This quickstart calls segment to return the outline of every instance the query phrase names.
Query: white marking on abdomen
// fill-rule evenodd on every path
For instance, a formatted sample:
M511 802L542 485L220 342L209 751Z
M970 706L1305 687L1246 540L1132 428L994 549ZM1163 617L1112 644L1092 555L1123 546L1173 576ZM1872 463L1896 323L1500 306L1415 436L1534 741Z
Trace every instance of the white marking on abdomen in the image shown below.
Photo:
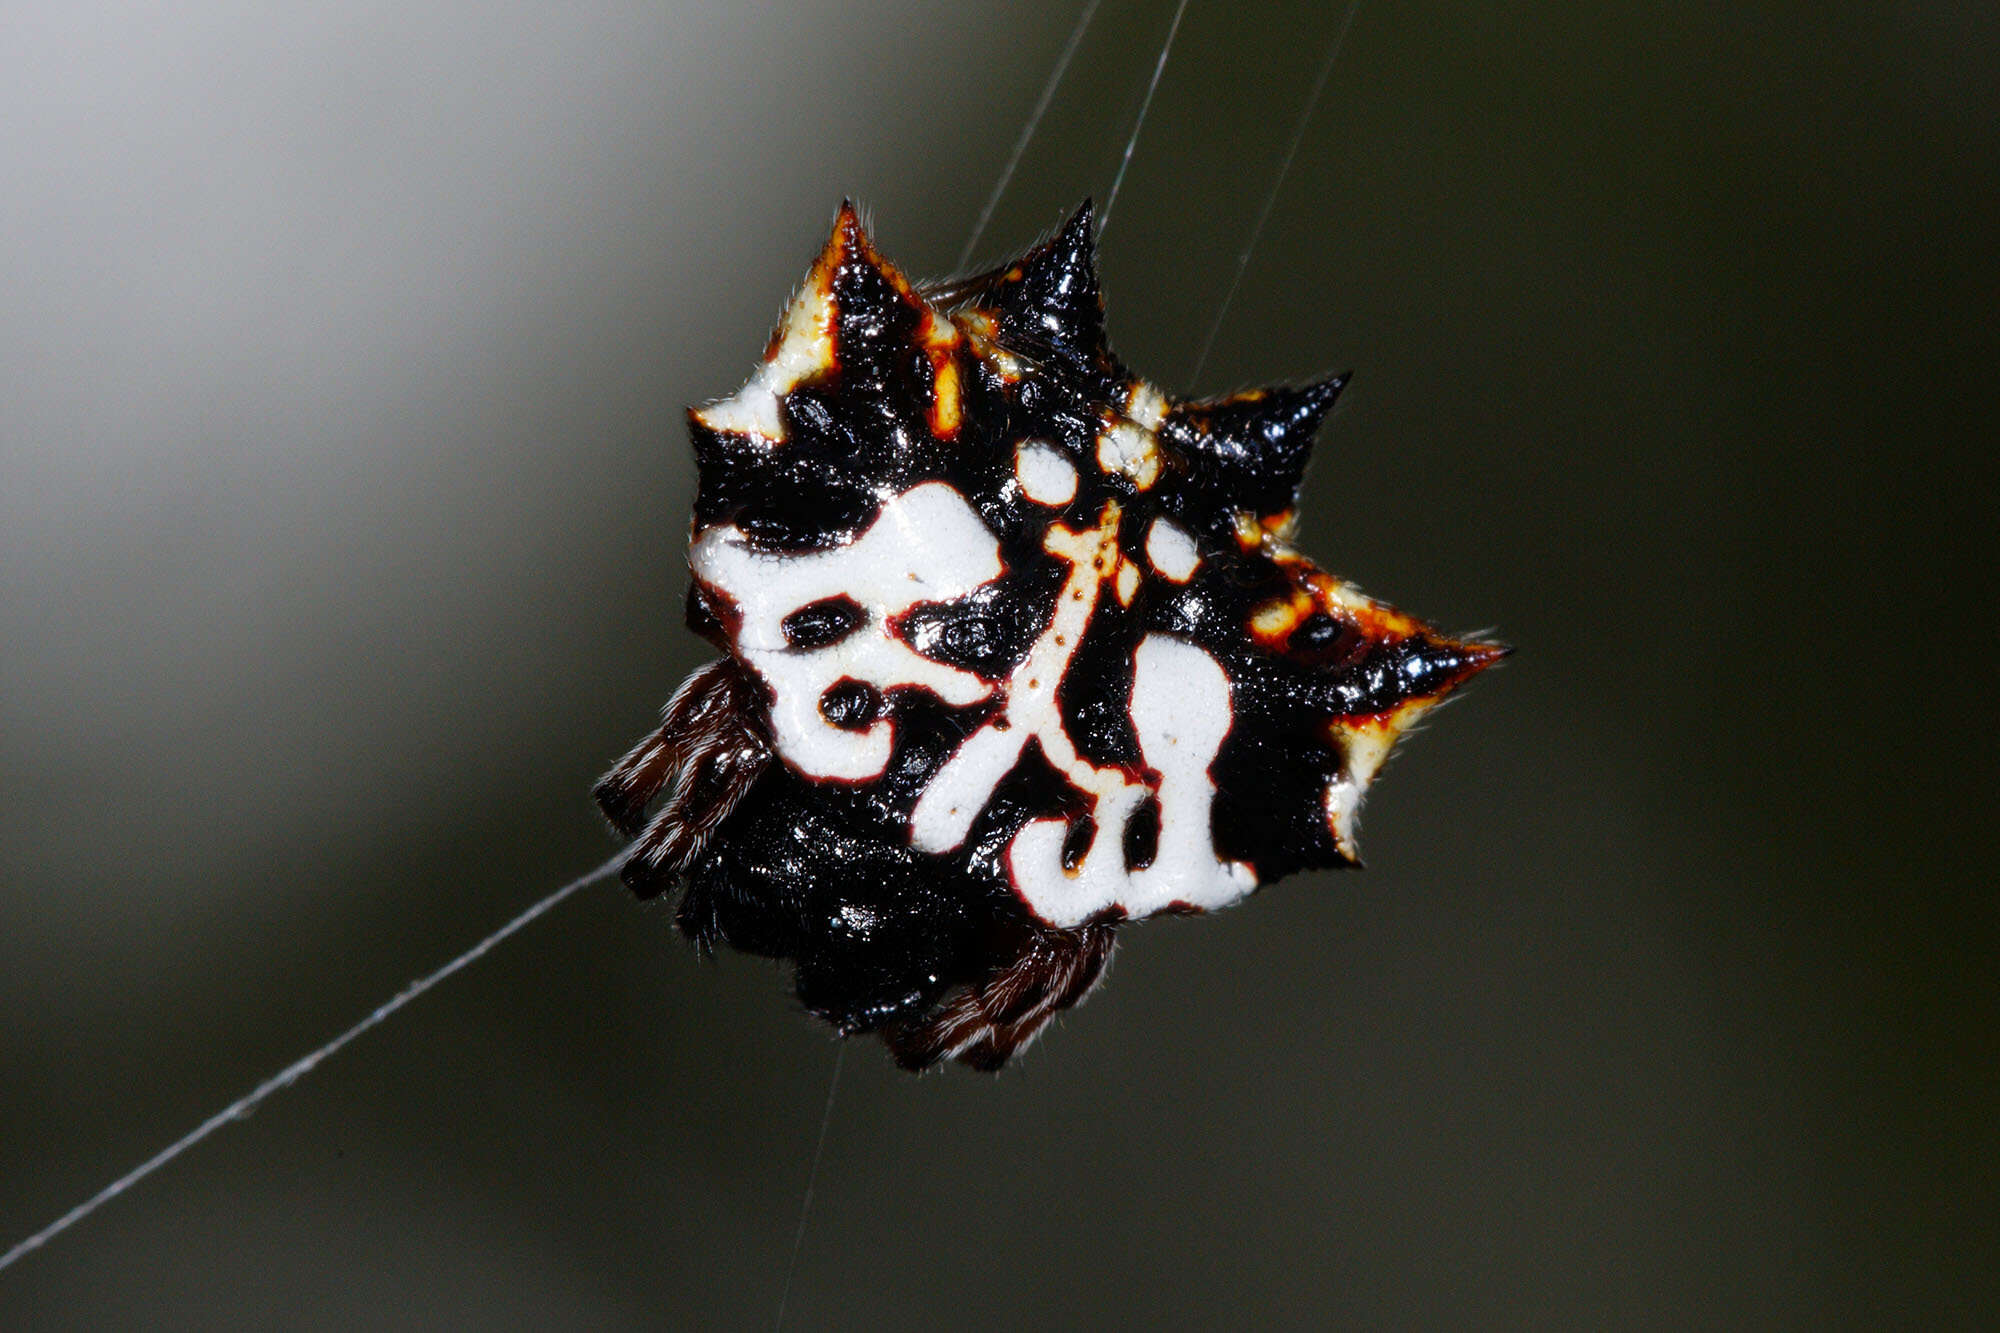
M918 851L941 855L959 846L1030 738L1037 740L1048 762L1091 801L1096 835L1074 874L1063 868L1062 846L1068 827L1062 820L1033 820L1011 842L1007 858L1015 887L1037 916L1053 925L1073 926L1114 905L1141 917L1177 901L1204 908L1227 904L1255 887L1250 867L1216 859L1209 819L1215 787L1207 773L1231 724L1229 681L1214 658L1196 646L1162 635L1148 635L1136 649L1130 711L1145 763L1161 774L1159 843L1151 866L1135 873L1124 866L1124 830L1150 790L1115 768L1098 768L1079 755L1062 722L1058 691L1106 584L1126 565L1117 547L1119 506L1107 502L1094 529L1079 531L1052 524L1043 547L1071 565L1050 623L1010 679L1005 709L964 742L934 777L911 814L911 843Z
M911 842L917 850L937 854L947 852L960 845L999 784L1017 761L1025 738L1011 728L999 729L989 723L965 741L933 778L915 806L910 819Z
M1195 574L1202 560L1191 535L1165 517L1155 519L1148 531L1145 546L1146 555L1156 571L1174 582L1185 583Z
M775 347L735 395L696 410L694 418L712 430L744 434L775 447L785 442L786 434L779 408L781 400L804 380L825 373L836 361L834 325L837 314L831 291L830 275L817 266L803 287L794 296L783 317Z
M696 541L689 558L696 577L726 593L742 611L735 639L738 654L771 686L774 698L770 711L774 747L797 771L810 778L862 781L881 776L890 758L894 730L886 719L859 731L836 728L819 713L820 696L833 683L847 677L879 687L911 686L927 689L952 706L966 706L989 696L993 687L978 676L920 656L892 633L886 621L918 603L959 598L1004 572L997 541L956 489L942 482L925 483L887 501L869 530L845 547L822 553L773 553L756 550L733 524L709 529ZM843 595L863 607L864 621L843 639L820 648L803 650L788 643L782 627L785 617L808 604Z
M1144 764L1161 776L1156 789L1083 759L1063 725L1058 694L1106 584L1131 583L1137 574L1119 550L1120 506L1107 501L1092 529L1051 524L1042 544L1071 567L1047 626L1008 681L1004 708L957 748L926 787L909 817L912 846L940 855L959 847L1031 737L1057 772L1092 802L1093 842L1073 871L1063 868L1064 821L1034 820L1017 832L1007 852L1010 877L1032 912L1051 925L1074 926L1114 906L1136 918L1177 903L1206 908L1224 905L1255 888L1251 867L1216 857L1210 818L1215 789L1209 770L1232 724L1229 680L1217 660L1194 644L1160 634L1147 635L1135 649L1129 710ZM884 773L893 749L893 723L883 719L859 731L836 728L819 713L821 694L844 677L885 689L905 685L929 690L949 706L966 707L990 696L994 687L976 675L920 656L891 631L888 621L918 603L959 598L1004 573L998 543L957 489L932 481L888 500L870 528L849 545L826 553L760 552L734 524L710 528L696 540L689 560L697 578L727 594L741 611L734 638L738 655L770 685L772 745L791 766L808 778L866 782ZM851 598L863 611L862 623L839 641L817 648L793 647L782 624L795 610L832 597ZM1125 830L1149 794L1158 797L1159 835L1152 862L1140 871L1125 866Z
M1009 848L1009 865L1016 889L1040 918L1056 926L1073 926L1114 905L1139 918L1177 903L1208 909L1234 902L1256 886L1249 866L1216 858L1210 819L1215 789L1209 770L1232 723L1229 682L1219 663L1204 650L1178 639L1152 633L1135 650L1130 711L1144 762L1159 773L1159 840L1152 864L1137 871L1124 866L1125 828L1147 793L1144 786L1122 782L1101 794L1092 813L1097 825L1092 844L1073 874L1063 867L1063 845L1068 826L1061 820L1035 820L1024 827Z
M1075 495L1079 480L1077 470L1071 461L1051 445L1037 440L1028 440L1019 445L1016 452L1015 471L1024 492L1030 500L1042 505L1053 507L1067 504Z
M1070 563L1070 574L1059 592L1050 623L1010 677L1005 710L968 739L937 774L912 813L912 844L920 851L944 853L958 846L1029 738L1038 738L1049 761L1086 792L1097 770L1080 759L1062 726L1057 690L1088 625L1106 571L1120 559L1117 542L1120 509L1116 502L1106 503L1096 527L1079 531L1054 523L1044 536L1044 549Z
M1328 828L1342 854L1351 860L1358 860L1357 821L1364 794L1403 731L1432 707L1432 700L1418 699L1409 701L1385 717L1350 723L1336 721L1329 730L1338 750L1345 756L1342 771L1329 782L1322 801Z

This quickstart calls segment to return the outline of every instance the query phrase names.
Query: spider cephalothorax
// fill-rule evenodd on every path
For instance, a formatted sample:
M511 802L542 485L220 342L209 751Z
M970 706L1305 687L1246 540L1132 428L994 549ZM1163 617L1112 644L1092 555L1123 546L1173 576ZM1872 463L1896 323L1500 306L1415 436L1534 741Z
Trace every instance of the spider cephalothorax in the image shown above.
M1402 729L1505 649L1448 639L1317 569L1287 543L1307 452L1345 379L1178 404L1125 369L1106 346L1087 204L1058 234L1010 265L965 281L917 289L877 254L850 206L783 317L755 374L737 395L689 414L699 471L687 620L726 655L692 675L668 705L663 724L598 786L599 804L636 841L624 878L643 897L684 885L677 922L694 941L794 959L799 997L844 1033L878 1031L906 1067L949 1057L996 1068L1056 1012L1079 1001L1101 973L1120 920L1220 907L1295 869L1354 863L1358 801Z

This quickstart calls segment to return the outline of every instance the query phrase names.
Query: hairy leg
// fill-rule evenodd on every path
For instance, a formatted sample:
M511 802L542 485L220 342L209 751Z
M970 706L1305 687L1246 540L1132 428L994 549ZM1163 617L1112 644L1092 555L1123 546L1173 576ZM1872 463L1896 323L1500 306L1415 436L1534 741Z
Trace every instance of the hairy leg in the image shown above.
M664 709L660 728L640 742L597 784L593 794L607 819L635 843L621 873L626 884L642 897L653 897L671 885L750 789L769 762L771 752L754 719L754 684L732 659L722 658L694 671L676 691ZM663 791L666 799L649 823L645 811Z

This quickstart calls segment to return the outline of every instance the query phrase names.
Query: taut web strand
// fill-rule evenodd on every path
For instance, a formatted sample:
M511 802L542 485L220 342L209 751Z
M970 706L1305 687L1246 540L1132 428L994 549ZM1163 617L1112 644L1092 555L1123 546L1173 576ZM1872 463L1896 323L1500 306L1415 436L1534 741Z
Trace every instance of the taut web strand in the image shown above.
M1188 380L1191 389L1198 379L1212 350L1220 329L1237 293L1251 257L1260 239L1285 180L1291 169L1314 111L1332 72L1362 0L1351 0L1342 21L1332 41L1296 123L1278 172L1263 202L1244 248L1239 252L1235 269L1224 297L1214 316L1201 345Z
M1100 240L1108 228L1109 222L1143 127L1168 60L1189 0L1180 0L1160 52L1136 121L1124 149L1118 169L1104 207L1097 220L1096 234Z
M959 271L965 270L1045 113L1102 0L1088 0L1059 57L993 188L961 253L956 266Z
M231 1122L247 1118L264 1100L304 1078L318 1065L446 979L482 958L492 949L582 889L613 875L625 857L622 851L601 866L555 890L448 963L406 985L400 992L330 1041L278 1072L177 1140L60 1217L0 1255L0 1269L4 1269L90 1215L105 1204L142 1181Z

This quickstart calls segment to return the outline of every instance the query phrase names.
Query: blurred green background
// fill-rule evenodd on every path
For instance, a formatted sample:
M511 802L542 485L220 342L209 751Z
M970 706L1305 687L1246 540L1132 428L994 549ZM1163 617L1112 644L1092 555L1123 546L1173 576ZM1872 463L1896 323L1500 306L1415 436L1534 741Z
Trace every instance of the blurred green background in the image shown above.
M1128 362L1170 388L1208 391L1346 367L1357 372L1311 473L1302 544L1326 566L1452 630L1493 626L1522 651L1404 748L1369 805L1366 874L1290 881L1230 913L1127 930L1108 985L1001 1077L897 1075L872 1043L849 1051L790 1307L792 1326L1950 1327L2000 1320L2000 1066L1992 816L1993 414L2000 179L2000 20L1988 5L1364 5L1200 384L1186 377L1344 5L1193 1L1104 243L1111 332ZM883 250L924 276L949 269L1081 5L369 4L326 12L230 3L133 5L10 5L0 28L0 1004L0 1245L32 1230L611 849L586 790L705 652L678 626L689 481L681 406L734 389L846 193L866 203ZM835 1049L762 960L696 961L659 911L595 890L0 1279L5 1327L757 1327L775 1311ZM980 250L998 259L1108 187L1173 3L1107 0Z

